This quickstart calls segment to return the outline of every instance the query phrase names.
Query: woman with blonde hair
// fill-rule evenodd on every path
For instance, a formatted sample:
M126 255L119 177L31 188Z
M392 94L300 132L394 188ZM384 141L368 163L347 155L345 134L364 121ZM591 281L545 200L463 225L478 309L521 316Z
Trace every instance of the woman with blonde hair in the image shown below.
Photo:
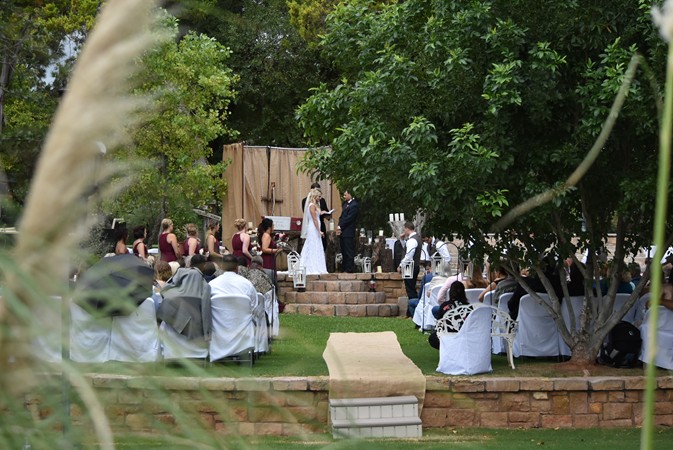
M237 231L232 237L232 252L235 257L245 257L247 261L247 265L249 265L253 255L249 251L250 241L250 237L246 230L246 223L245 219L239 218L234 221L234 225Z
M320 229L320 200L322 196L322 192L317 189L312 189L307 196L302 226L301 237L306 239L301 252L301 265L306 268L306 274L327 274L324 250L322 243L322 237L324 234Z
M192 256L199 253L200 247L200 241L198 238L198 230L195 224L189 222L185 228L187 233L187 237L183 244L183 254L187 257Z
M173 223L171 219L166 218L161 221L161 229L162 231L159 237L159 248L161 256L161 260L168 262L177 261L178 257L181 256L179 246L176 235L173 232Z

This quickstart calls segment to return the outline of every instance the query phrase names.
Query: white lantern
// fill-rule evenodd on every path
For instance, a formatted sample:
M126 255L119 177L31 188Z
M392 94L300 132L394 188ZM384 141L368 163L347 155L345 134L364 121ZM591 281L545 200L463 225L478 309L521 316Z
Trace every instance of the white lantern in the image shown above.
M473 264L469 259L467 260L463 260L461 261L462 265L462 271L461 269L462 277L463 279L467 279L472 278L473 272Z
M290 277L294 276L295 269L299 266L300 262L300 255L296 252L292 251L294 252L290 252L287 256L288 274Z
M414 265L414 260L403 263L402 268L402 278L405 279L413 279Z
M437 252L431 257L432 270L433 276L443 276L444 270L444 260L442 256Z
M298 265L295 268L293 280L293 285L296 290L301 292L305 291L306 285L306 267Z
M362 262L363 272L366 273L371 273L371 258L367 257L363 257L365 258L362 258Z

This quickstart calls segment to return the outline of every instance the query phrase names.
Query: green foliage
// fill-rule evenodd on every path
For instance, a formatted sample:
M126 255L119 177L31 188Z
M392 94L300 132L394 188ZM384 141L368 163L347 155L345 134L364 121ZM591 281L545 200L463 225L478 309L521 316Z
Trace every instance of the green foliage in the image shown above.
M141 162L136 176L120 198L106 205L105 210L117 217L125 217L128 222L155 225L168 214L173 218L177 228L186 222L196 221L192 208L209 208L220 200L227 185L221 175L227 163L208 164L208 159L213 155L209 142L224 136L233 137L237 134L227 126L228 109L235 94L233 87L239 78L226 66L231 52L211 37L189 33L182 38L170 40L147 54L141 62L144 67L138 76L139 84L135 94L151 98L153 107L145 113L143 126L134 132L134 146L116 153L116 158L126 161L135 157ZM177 37L177 20L169 17L164 19L170 32Z
M288 7L285 0L245 0L241 1L221 0L197 0L186 3L184 11L180 13L181 27L212 36L232 51L227 65L240 77L236 87L238 96L231 103L228 124L239 132L240 139L252 145L270 145L290 147L298 147L303 145L302 133L294 119L294 110L309 97L309 88L318 85L321 79L330 79L329 67L324 64L316 50L309 47L290 22ZM219 140L219 144L232 141Z

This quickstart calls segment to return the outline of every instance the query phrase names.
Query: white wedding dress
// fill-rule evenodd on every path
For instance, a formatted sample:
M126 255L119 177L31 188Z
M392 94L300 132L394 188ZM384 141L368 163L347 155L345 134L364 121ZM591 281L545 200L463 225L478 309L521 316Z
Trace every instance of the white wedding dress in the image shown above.
M312 219L308 202L306 202L302 230L302 237L306 237L300 256L300 262L301 266L306 267L306 275L316 275L328 273L326 268L325 255L320 234L320 229L315 227L314 219ZM315 214L318 212L318 208L314 208Z

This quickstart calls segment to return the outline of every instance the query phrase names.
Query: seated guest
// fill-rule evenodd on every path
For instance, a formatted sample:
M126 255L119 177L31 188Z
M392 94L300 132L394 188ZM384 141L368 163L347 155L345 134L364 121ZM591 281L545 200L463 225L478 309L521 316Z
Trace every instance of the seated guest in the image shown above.
M419 302L423 295L426 284L431 282L434 274L432 273L430 264L426 264L423 276L421 277L420 288L418 295L418 298L408 300L407 317L412 318L414 315L415 310Z
M153 293L152 297L155 303L155 308L158 309L163 299L161 292L168 282L173 275L173 272L171 268L170 264L164 261L158 261L155 265L155 273L154 280Z
M483 276L483 266L479 264L474 264L471 277L469 279L463 280L463 283L467 289L486 288L489 284L487 280Z
M197 269L203 274L205 264L207 263L205 256L198 254L194 254L190 259L189 264L190 262L189 267L195 268Z
M238 267L238 261L236 257L232 255L224 255L222 258L222 266L224 273L211 281L210 283L212 298L228 295L244 295L250 299L251 308L257 303L257 291L251 282L237 273Z
M208 282L212 281L212 279L216 278L217 274L216 276L217 267L214 262L210 261L206 261L203 265L203 269L202 272L205 280Z
M448 300L432 308L433 316L438 320L442 318L445 314L461 305L469 305L465 291L465 286L459 282L453 282L449 290L449 296ZM429 337L428 341L433 348L439 349L439 344L440 342L435 331ZM464 322L467 316L464 316L461 323ZM453 332L459 331L458 329L454 329Z
M250 267L245 274L245 278L249 280L254 286L258 293L265 294L274 288L273 282L267 273L263 270L263 261L261 256L254 256L251 261Z
M238 271L237 273L242 276L247 278L247 276L249 261L246 257L242 256L238 256L234 255L237 259L238 265Z
M479 296L479 301L483 303L485 295L489 292L494 292L492 299L497 299L502 294L508 292L512 292L516 289L517 283L515 278L509 276L503 265L498 265L495 271L493 281L483 290ZM496 289L502 284L503 284L502 288L498 291L498 295L496 295ZM493 300L492 303L496 304Z
M618 281L618 285L616 293L624 293L628 294L632 293L635 287L631 282L631 274L629 270L623 269L625 270L621 270L617 273ZM607 276L610 271L610 268L614 261L603 266L602 271L602 278L600 282L600 287L602 295L606 295L610 287L611 279Z
M631 275L631 281L636 288L640 282L642 276L642 272L640 264L634 261L628 265L628 269Z

